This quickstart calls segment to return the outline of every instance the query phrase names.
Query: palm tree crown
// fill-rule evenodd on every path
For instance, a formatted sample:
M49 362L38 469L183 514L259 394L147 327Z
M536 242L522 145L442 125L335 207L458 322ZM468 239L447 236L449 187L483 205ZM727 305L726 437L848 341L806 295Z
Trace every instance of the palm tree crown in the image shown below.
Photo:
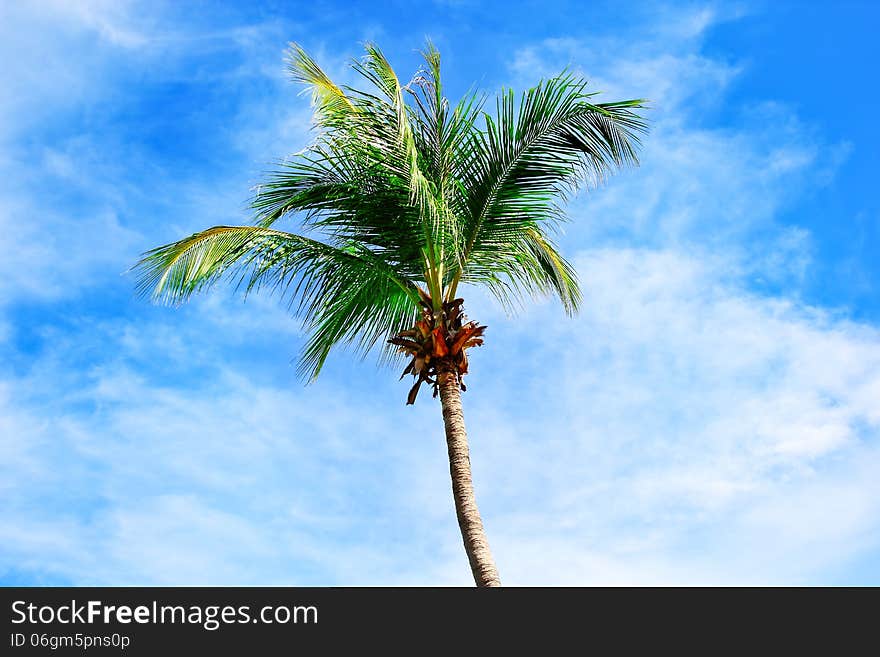
M351 343L364 352L389 336L386 354L402 351L412 356L407 372L429 381L430 360L455 351L459 375L465 348L479 343L483 328L464 321L456 294L460 283L483 285L508 308L517 305L525 296L554 293L569 314L577 309L580 297L574 269L558 252L549 235L565 217L560 204L580 186L594 184L622 165L636 162L635 147L646 123L636 112L643 101L595 103L585 80L569 72L541 82L517 98L507 89L495 99L494 113L486 112L486 96L472 91L453 106L442 93L439 52L429 43L423 53L425 66L404 86L378 48L367 44L365 58L351 65L366 83L365 89L336 85L299 46L292 44L288 60L291 76L311 89L316 131L312 145L280 165L255 192L253 225L213 227L146 253L138 263L140 289L161 302L177 303L225 276L232 276L249 291L267 286L280 291L303 320L310 335L300 362L300 373L314 379L336 343ZM298 232L279 230L277 224L296 216Z
M300 362L300 372L310 378L317 376L334 344L353 343L364 352L385 339L386 355L405 354L410 359L403 373L416 377L406 403L413 404L422 382L432 384L441 401L456 514L475 583L495 587L501 583L476 504L460 393L468 368L467 349L481 344L485 326L466 320L457 290L461 282L484 286L508 308L528 295L556 294L569 314L577 309L580 297L574 270L553 245L550 234L565 216L560 204L580 186L593 184L623 165L636 162L635 147L646 124L637 112L643 101L593 103L585 81L569 72L541 82L517 98L507 89L496 98L494 113L485 111L486 96L471 92L453 106L442 93L439 52L429 43L423 54L426 65L404 86L377 47L367 44L365 57L352 65L367 85L365 89L335 85L301 48L293 44L289 60L292 77L310 88L315 111L316 138L305 150L279 165L254 196L255 221L247 226L217 226L148 252L137 264L140 289L165 302L180 302L226 275L235 278L249 290L268 286L281 292L303 320L310 335ZM277 229L279 221L297 218L297 233Z

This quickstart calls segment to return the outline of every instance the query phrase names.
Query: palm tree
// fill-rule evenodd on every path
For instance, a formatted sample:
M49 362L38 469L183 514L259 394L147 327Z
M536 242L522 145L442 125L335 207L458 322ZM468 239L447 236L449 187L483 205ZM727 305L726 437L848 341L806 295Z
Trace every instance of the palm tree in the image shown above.
M453 106L442 93L439 52L429 42L422 54L426 63L405 86L377 47L368 43L364 58L351 66L367 85L363 89L336 85L304 50L292 43L288 61L291 77L311 90L316 137L305 150L280 163L254 194L252 225L216 226L147 252L137 264L140 291L160 302L176 303L228 276L249 290L271 287L287 299L309 333L298 368L309 381L318 375L333 346L346 342L363 353L384 342L384 356L408 359L404 372L415 378L406 403L412 405L423 382L441 402L457 518L475 582L481 586L501 585L475 501L461 400L470 349L481 344L486 327L465 318L459 285L483 286L509 310L538 295L556 294L569 314L576 312L580 299L574 268L557 252L549 234L565 217L560 203L580 187L595 184L623 165L637 163L635 148L646 124L637 112L643 101L593 103L586 81L569 71L541 82L517 98L507 89L495 98L494 112L485 112L486 96L472 90ZM279 222L296 219L297 233L279 229Z

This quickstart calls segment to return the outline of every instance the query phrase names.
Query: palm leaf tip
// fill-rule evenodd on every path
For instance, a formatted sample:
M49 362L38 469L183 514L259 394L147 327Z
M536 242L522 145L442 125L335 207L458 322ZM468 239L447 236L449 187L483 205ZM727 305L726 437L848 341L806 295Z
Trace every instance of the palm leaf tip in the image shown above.
M187 284L179 274L175 275L173 262L178 255L178 243L172 243L145 252L142 257L130 270L136 272L136 291L139 296L148 298L154 303L162 305L176 305L182 302L195 291L195 285Z
M339 86L335 84L311 56L298 43L290 42L286 58L288 71L293 81L306 87L305 92L311 92L312 105L315 109L316 119L319 125L324 122L340 119L353 109L351 101Z
M293 81L304 84L310 85L328 80L325 74L312 57L297 43L290 42L286 56L287 69Z

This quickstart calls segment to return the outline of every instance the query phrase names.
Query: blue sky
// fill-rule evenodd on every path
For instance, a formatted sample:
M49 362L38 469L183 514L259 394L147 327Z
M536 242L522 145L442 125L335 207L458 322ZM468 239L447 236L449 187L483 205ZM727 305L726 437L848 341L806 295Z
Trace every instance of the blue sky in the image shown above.
M568 66L585 74L606 99L648 97L653 125L640 166L573 200L561 246L577 265L585 293L584 310L571 320L550 302L537 302L513 321L477 290L467 290L469 315L489 325L486 347L474 354L465 405L478 498L503 581L515 584L880 584L880 222L875 161L880 139L874 116L878 10L869 3L642 3L526 3L199 3L47 1L2 3L0 17L0 236L0 582L6 584L143 585L208 584L469 584L470 576L453 513L439 406L427 396L404 408L407 385L392 372L336 354L317 383L305 388L293 373L302 334L275 299L219 289L178 309L155 307L135 297L127 269L142 251L211 225L244 222L250 190L273 163L309 141L309 102L284 78L285 43L296 39L343 82L363 40L376 40L404 77L418 66L416 51L429 35L443 52L447 90L523 88Z

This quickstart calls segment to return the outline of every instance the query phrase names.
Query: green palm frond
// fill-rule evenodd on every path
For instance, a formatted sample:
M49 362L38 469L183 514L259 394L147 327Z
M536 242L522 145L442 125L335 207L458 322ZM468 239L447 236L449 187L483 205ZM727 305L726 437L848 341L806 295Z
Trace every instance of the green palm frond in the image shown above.
M484 250L474 252L468 262L468 283L485 286L508 312L517 312L529 297L538 297L554 294L559 298L567 314L574 314L578 309L581 299L576 272L570 263L558 252L550 239L542 233L538 225L532 225L506 241L493 245L492 251Z
M586 82L568 73L546 81L524 93L518 106L512 91L503 92L497 99L495 117L485 114L486 130L474 133L469 146L475 155L463 175L463 183L468 190L469 204L465 219L464 265L455 273L449 293L454 296L459 279L468 280L468 260L473 257L486 258L492 250L512 240L538 222L554 225L565 218L560 203L579 187L597 183L621 166L637 163L636 150L640 133L647 129L644 121L635 111L645 103L639 100L597 104L590 102L595 94L586 92Z
M414 320L419 298L415 283L396 271L371 251L356 243L339 248L299 235L257 226L217 226L148 252L135 266L139 273L138 289L143 293L150 293L156 302L173 304L185 301L193 294L227 276L249 291L266 287L285 296L311 335L300 362L300 372L311 378L317 375L332 347L339 342L355 342L364 352L390 332L399 331Z
M406 103L405 91L390 64L379 49L374 44L366 44L367 55L358 69L366 79L374 83L384 96L395 116L397 131L397 144L406 168L405 177L410 190L412 203L419 211L424 233L424 255L429 291L438 304L442 298L442 280L445 256L443 249L446 235L455 228L436 181L429 178L424 171L424 155L418 147L412 122L416 120L411 109Z

